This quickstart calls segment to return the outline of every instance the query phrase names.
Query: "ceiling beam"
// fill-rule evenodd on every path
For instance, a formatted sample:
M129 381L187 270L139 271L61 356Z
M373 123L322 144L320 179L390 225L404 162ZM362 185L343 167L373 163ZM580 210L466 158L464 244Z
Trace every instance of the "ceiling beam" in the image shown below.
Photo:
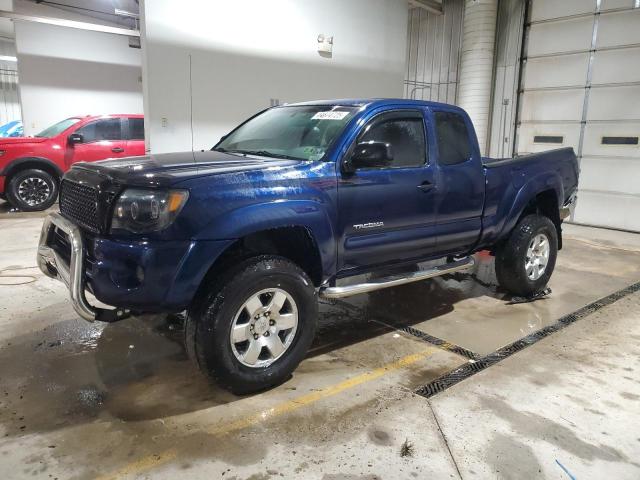
M443 15L443 7L442 3L436 0L409 0L409 5L412 7L421 8L426 10L431 13L438 15Z
M41 16L25 15L16 13L9 11L0 10L0 17L14 20L40 23L59 26L99 32L132 37L140 37L140 30L135 30L91 23L75 21L58 18Z

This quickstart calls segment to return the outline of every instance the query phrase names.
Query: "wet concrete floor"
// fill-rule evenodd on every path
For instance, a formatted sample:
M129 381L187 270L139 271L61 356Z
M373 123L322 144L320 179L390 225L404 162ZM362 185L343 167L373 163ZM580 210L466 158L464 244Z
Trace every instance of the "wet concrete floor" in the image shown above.
M437 418L441 415L455 431L460 428L459 415L443 406L439 415L432 408L441 398L427 400L411 392L470 360L466 357L396 329L407 325L481 356L554 322L561 316L640 280L640 241L620 247L610 240L598 242L592 232L572 226L550 285L553 292L548 298L527 304L509 305L510 297L496 286L492 257L480 254L474 271L354 297L347 302L322 302L318 336L307 359L284 385L258 395L236 397L206 382L188 360L182 344L182 324L162 316L141 316L113 324L90 324L76 318L61 284L43 276L35 266L35 249L43 214L0 213L0 467L0 478L166 478L324 478L329 479L459 477L461 468L455 457L468 455L461 437L448 440ZM507 398L509 385L494 388L493 381L482 388L517 412ZM497 466L485 459L469 470L495 475ZM526 423L537 419L515 412L509 421ZM503 450L510 441L506 432L495 441ZM626 403L639 402L637 383ZM471 412L491 408L481 403L468 407ZM475 378L460 385L475 385ZM456 386L445 393L455 396ZM522 456L536 455L524 449ZM621 458L605 457L618 463Z

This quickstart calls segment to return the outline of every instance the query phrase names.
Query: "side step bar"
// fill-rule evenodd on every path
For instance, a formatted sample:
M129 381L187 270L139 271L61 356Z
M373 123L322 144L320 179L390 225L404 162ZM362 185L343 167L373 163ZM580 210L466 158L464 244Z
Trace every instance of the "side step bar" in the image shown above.
M475 263L473 257L466 257L466 258L452 262L429 269L416 272L412 272L405 276L397 275L373 280L369 282L358 284L336 287L325 287L320 289L319 294L322 298L330 299L341 298L382 289L419 281L472 268Z

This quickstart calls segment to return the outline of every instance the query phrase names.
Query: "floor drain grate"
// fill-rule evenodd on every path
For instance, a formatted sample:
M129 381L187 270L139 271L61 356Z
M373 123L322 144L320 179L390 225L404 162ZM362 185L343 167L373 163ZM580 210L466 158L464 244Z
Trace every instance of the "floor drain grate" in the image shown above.
M640 281L592 303L576 311L562 317L555 323L535 332L470 363L464 365L438 378L426 385L416 390L417 394L429 398L441 392L467 378L495 364L511 355L564 328L569 325L594 313L602 308L611 304L633 293L640 291Z

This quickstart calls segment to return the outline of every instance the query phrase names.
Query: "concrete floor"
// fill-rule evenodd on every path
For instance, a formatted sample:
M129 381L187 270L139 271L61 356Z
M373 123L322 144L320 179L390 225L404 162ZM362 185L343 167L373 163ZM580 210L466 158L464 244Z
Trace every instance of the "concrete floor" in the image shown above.
M41 275L35 265L35 250L43 214L10 213L0 205L0 478L210 478L265 480L279 478L357 479L444 478L640 478L640 294L634 293L428 399L414 394L416 389L470 361L460 351L482 356L555 322L559 317L640 280L640 235L567 225L564 246L551 282L552 296L529 304L507 305L509 297L496 287L492 258L480 255L475 271L355 297L347 303L322 304L319 335L311 353L286 384L261 394L238 398L207 383L188 361L181 343L181 327L158 316L140 317L109 325L88 324L75 316L62 285ZM395 328L404 324L447 343L440 347ZM403 442L411 444L409 455L400 456Z

